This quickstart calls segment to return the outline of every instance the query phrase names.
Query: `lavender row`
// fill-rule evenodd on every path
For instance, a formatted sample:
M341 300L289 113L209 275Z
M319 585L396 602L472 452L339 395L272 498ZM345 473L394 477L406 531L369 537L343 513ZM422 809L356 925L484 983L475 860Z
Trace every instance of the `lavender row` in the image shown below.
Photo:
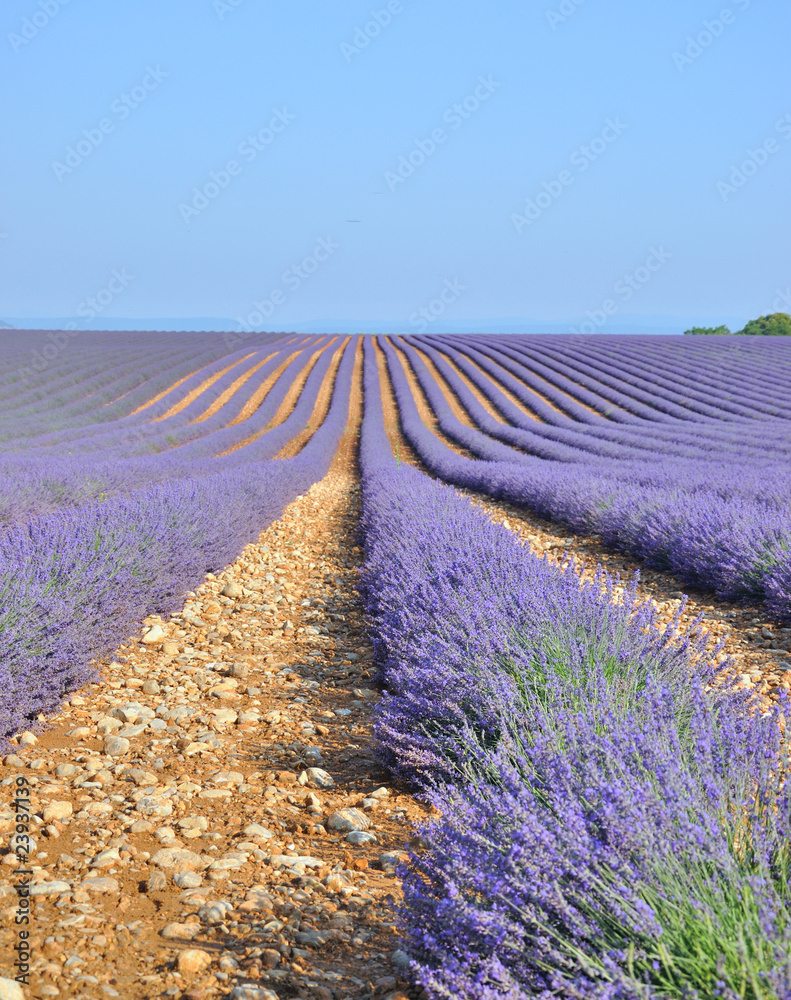
M749 712L742 693L708 690L706 665L690 666L701 653L671 629L660 634L632 591L615 605L604 574L591 584L530 555L512 536L447 488L409 467L397 467L384 431L376 361L369 347L365 364L365 412L361 445L363 494L364 590L384 692L376 721L378 742L386 762L430 799L442 817L420 832L425 846L402 872L406 900L400 916L415 975L432 1000L513 1000L551 998L788 997L790 988L791 907L785 870L774 862L788 852L789 795L781 764L785 750L777 718ZM760 991L743 990L745 969Z
M126 383L105 391L99 399L87 398L81 402L74 413L61 417L58 411L51 410L37 421L27 423L24 419L12 425L15 436L21 440L15 447L28 449L69 442L104 433L109 422L125 419L129 423L146 423L165 413L179 400L211 378L233 365L238 365L255 350L249 348L226 355L195 371L195 361L188 359L185 365L188 377L142 414L134 413L138 408L146 405L164 390L170 389L179 380L170 369L156 378L144 378L136 387Z
M88 504L160 482L234 470L243 465L272 458L306 425L337 348L336 344L325 351L311 372L292 412L281 424L270 430L266 429L310 355L306 353L295 358L282 373L252 417L233 426L227 426L229 402L210 418L201 423L172 428L166 420L158 425L144 425L118 430L119 444L125 443L125 454L93 449L92 453L76 452L70 456L28 455L8 457L0 460L0 523L12 524L64 508ZM280 365L283 359L277 356L256 374L263 377L268 367ZM134 430L148 433L144 448ZM197 402L191 405L201 412L206 404ZM237 447L251 438L255 438L242 448ZM238 412L238 401L231 413Z
M487 399L514 424L541 438L587 452L590 457L602 456L621 460L634 459L655 462L661 456L722 461L728 460L729 452L741 460L746 458L771 467L780 455L791 457L791 422L775 420L771 423L773 454L769 457L766 447L767 428L764 422L708 422L693 425L684 421L673 425L644 422L641 426L620 424L580 425L563 427L532 422L510 402L489 378L470 365L464 365L464 356L436 337L430 343L438 343L443 353L452 358ZM442 366L442 372L451 387L479 427L498 437L502 434L488 417L479 419L480 407L476 404L468 408L466 400L470 398L466 389L459 390L459 379L447 374L449 366ZM563 460L566 453L550 444L542 449L528 448L531 452L556 460ZM613 474L619 475L620 466L612 465ZM471 348L466 348L471 357L475 355Z
M80 420L97 408L96 404L120 404L120 413L113 411L112 416L125 415L135 409L137 397L144 403L181 378L229 354L221 339L172 340L166 336L164 348L149 344L149 351L141 353L136 340L117 346L111 341L95 350L80 342L71 346L64 356L63 362L68 374L60 376L63 366L52 366L38 385L27 390L27 397L39 401L39 407L51 411L44 414L44 427L49 426L53 398L60 398L59 393L66 389L77 402L72 408L72 419ZM24 399L18 396L4 402L5 420L19 421ZM94 366L93 382L84 383L82 375L89 366ZM23 427L24 434L29 436L34 432ZM97 374L95 367L97 363L102 366Z
M638 348L622 347L618 356L625 358L649 379L660 385L668 384L673 388L680 388L707 402L715 399L718 405L751 419L761 415L773 415L775 409L783 410L784 399L770 401L766 399L766 383L753 384L750 372L733 373L726 379L713 374L705 367L686 358L661 351L649 344L644 343ZM596 350L597 357L605 353ZM611 358L613 354L607 351L607 356Z
M478 427L486 433L535 455L552 460L568 461L589 460L597 456L622 459L646 459L656 453L651 440L643 434L613 425L611 429L578 424L578 429L537 423L524 415L495 385L492 381L472 366L464 363L464 356L443 343L441 353L426 343L420 343L448 385ZM447 353L488 401L523 433L515 435L513 427L499 422L488 414L480 402L441 355ZM680 455L681 449L665 442L665 450Z
M91 677L90 660L110 652L148 614L174 611L185 591L194 588L206 572L219 569L280 514L285 505L326 474L348 420L354 352L346 351L339 367L328 415L297 458L281 461L250 461L236 468L160 483L66 513L53 514L5 531L0 538L0 682L4 693L0 710L0 732L8 735L41 713L55 708L64 693L84 683Z
M766 601L772 611L785 620L791 616L791 524L787 494L770 503L737 493L727 500L705 485L705 478L694 466L690 473L696 488L688 492L676 485L671 472L666 485L655 486L610 475L609 469L581 463L555 463L534 459L528 464L469 460L455 453L423 425L404 372L389 348L388 365L404 434L428 469L445 481L529 508L540 515L567 525L575 532L599 534L605 544L643 559L647 564L674 573L686 582L715 592L727 600L745 597Z
M570 344L546 351L565 364L571 365L576 371L603 381L656 408L664 408L665 412L682 419L699 419L696 414L717 420L754 419L758 416L788 416L788 407L775 402L768 407L765 414L756 413L754 409L723 399L721 394L707 397L694 391L680 389L676 382L665 379L659 385L656 373L652 372L649 377L628 361L621 350L612 352L611 357L601 358L593 345L586 344L583 349ZM741 379L746 388L750 384Z
M515 351L526 353L547 363L559 363L561 368L570 361L576 370L573 377L579 373L585 376L592 374L596 382L602 374L605 381L617 391L623 391L630 396L637 396L649 406L655 406L664 400L665 394L654 393L650 384L645 387L649 390L643 397L635 388L635 383L628 370L628 362L623 361L631 339L626 345L611 342L608 346L611 359L603 370L599 364L594 370L589 370L589 354L603 350L603 345L595 340L592 344L588 338L547 338L514 338L510 345ZM787 408L785 397L787 390L770 389L764 378L760 378L755 385L764 400L774 407ZM753 390L754 377L749 365L737 365L734 372L737 383L749 393ZM694 374L701 363L691 365L691 357L678 350L671 350L675 345L670 341L671 349L665 349L682 369ZM776 361L786 368L784 380L787 388L789 355L780 345ZM642 343L647 343L656 349L656 338L641 338ZM720 403L720 393L710 400L715 404Z

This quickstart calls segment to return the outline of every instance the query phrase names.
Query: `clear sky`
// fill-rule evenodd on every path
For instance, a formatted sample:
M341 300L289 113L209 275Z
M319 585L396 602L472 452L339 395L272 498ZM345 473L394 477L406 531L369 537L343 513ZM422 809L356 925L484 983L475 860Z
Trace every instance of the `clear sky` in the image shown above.
M433 0L4 0L0 8L0 86L4 95L0 179L0 319L77 316L94 328L122 317L237 317L258 329L316 328L337 321L417 329L506 328L510 318L557 329L583 323L609 333L628 323L730 322L791 308L791 90L788 86L791 4L786 0L687 0L677 3L589 0Z

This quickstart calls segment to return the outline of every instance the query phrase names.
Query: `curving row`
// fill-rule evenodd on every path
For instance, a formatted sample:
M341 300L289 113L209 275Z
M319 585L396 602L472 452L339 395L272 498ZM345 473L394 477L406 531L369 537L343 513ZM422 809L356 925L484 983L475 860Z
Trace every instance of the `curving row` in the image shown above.
M722 420L699 411L681 419L657 409L655 418L625 417L626 403L612 420L603 409L595 413L580 409L595 402L589 392L578 393L577 410L565 402L566 413L552 412L552 423L535 421L507 397L513 396L539 414L529 371L507 357L571 353L569 347L544 347L545 338L508 338L508 342L529 341L523 348L489 347L497 338L431 338L378 338L397 403L403 434L426 467L444 481L527 507L578 532L599 534L605 543L727 599L750 598L766 601L779 618L791 617L791 463L791 421L781 414L790 408L785 402L770 403L777 413L741 417L722 399ZM726 354L734 372L751 361L770 400L769 383L787 387L791 382L791 355L781 349L773 373L757 364L768 355L765 350ZM611 368L624 372L624 357L620 353ZM437 422L437 434L425 420L427 410ZM656 337L648 346L655 352L663 347ZM675 362L676 344L667 356ZM521 388L516 375L525 372Z
M326 474L348 421L356 342L313 337L301 352L293 343L267 345L247 362L276 354L246 384L241 400L227 394L234 355L222 357L144 411L83 428L83 437L60 431L28 439L24 454L4 455L0 467L7 524L0 536L0 735L9 735L58 705L63 695L91 678L90 661L112 651L148 614L172 612L183 593L195 587L209 571L221 568L283 512L285 506ZM321 421L294 457L273 460L317 418ZM206 384L208 373L222 376L192 400L190 394ZM251 404L247 418L238 420L242 403ZM268 386L260 379L265 370L276 376ZM262 387L268 390L259 400L252 397ZM235 379L243 372L241 363L234 365Z

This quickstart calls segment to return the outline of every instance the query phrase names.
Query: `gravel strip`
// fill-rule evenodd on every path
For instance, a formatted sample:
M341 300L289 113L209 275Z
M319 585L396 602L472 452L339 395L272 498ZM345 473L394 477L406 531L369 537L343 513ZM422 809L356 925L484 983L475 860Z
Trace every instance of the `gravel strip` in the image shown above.
M371 652L355 590L361 553L355 543L359 490L348 459L292 505L234 564L205 582L169 620L148 619L140 637L123 644L102 668L103 681L73 696L44 732L22 734L0 769L0 907L3 911L0 976L12 976L17 910L13 798L21 786L30 790L31 995L37 997L197 998L227 996L243 1000L409 997L391 906L400 899L400 884L393 869L427 810L393 784L375 760L369 715L378 695L371 685Z

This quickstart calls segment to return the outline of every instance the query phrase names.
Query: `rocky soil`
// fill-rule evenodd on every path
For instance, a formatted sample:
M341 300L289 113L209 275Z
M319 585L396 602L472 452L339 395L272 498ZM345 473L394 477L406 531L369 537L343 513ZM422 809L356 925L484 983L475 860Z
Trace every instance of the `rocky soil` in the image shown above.
M242 1000L408 997L404 955L398 949L393 905L400 898L395 866L427 811L391 782L375 760L371 732L371 655L356 590L360 553L355 535L359 488L348 461L300 498L229 567L206 581L169 620L152 619L101 668L102 681L74 696L44 732L22 734L0 770L0 910L0 975L11 976L18 907L13 800L24 777L30 792L31 986L22 995L0 983L0 998L17 996L78 998L231 997Z

